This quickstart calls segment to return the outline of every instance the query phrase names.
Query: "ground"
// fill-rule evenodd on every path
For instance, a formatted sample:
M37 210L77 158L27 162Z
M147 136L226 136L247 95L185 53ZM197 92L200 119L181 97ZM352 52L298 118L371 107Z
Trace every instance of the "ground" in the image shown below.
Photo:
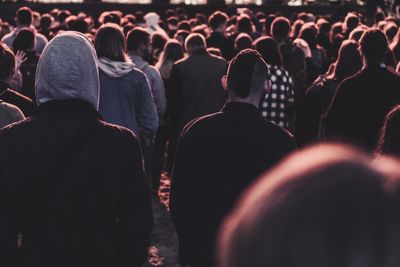
M168 207L169 205L169 195L170 181L168 177L163 174L161 180L161 185L158 194L153 194L152 198L154 221L154 226L152 236L152 242L149 254L149 259L145 267L161 266L164 267L179 267L178 254L178 241L175 229L170 218Z

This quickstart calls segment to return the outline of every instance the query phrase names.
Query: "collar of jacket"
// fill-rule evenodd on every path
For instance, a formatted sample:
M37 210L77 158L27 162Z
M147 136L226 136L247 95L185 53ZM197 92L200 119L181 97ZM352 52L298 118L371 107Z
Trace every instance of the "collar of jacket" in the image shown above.
M67 100L51 100L44 103L40 105L34 112L33 117L38 116L66 117L89 117L95 119L101 119L101 117L94 107L86 101L79 99L69 99Z
M240 102L230 102L226 103L222 110L222 112L231 112L244 114L248 114L258 116L260 116L259 112L256 106L253 105L248 103Z
M192 55L203 55L208 54L208 51L207 50L203 48L199 48L192 52Z

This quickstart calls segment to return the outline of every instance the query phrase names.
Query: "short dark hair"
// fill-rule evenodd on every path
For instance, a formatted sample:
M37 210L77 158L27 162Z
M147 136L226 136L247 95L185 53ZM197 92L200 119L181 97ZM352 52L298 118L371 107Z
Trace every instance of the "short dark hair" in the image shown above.
M378 64L384 61L389 50L388 41L385 35L381 30L377 29L369 29L364 32L361 38L360 42L361 46L361 51L367 62L367 64Z
M22 28L18 33L16 37L13 42L12 47L14 52L21 51L27 52L26 51L34 48L35 46L35 33L32 29L28 28Z
M310 48L311 49L312 49L316 48L318 43L317 38L317 29L314 25L304 24L301 29L298 37L306 41Z
M31 25L32 21L32 10L28 7L22 7L18 9L16 13L16 17L19 24L22 25L28 26Z
M254 43L254 48L261 54L263 58L269 65L281 67L282 65L282 59L278 46L277 42L271 37L267 36L265 36L257 39Z
M209 25L213 30L217 29L221 25L227 23L228 19L228 16L224 13L220 11L215 11L209 18L209 22L208 20Z
M10 78L14 71L15 67L15 57L13 52L4 44L0 42L0 80L6 80Z
M252 23L250 17L246 15L242 15L238 17L237 22L237 27L239 32L252 33L253 29L252 28Z
M128 32L126 39L127 45L127 50L130 51L136 51L141 45L146 44L150 41L150 35L144 28L140 27L137 27L132 30Z
M179 22L177 26L178 26L178 30L186 30L190 32L191 30L191 26L189 21L185 20L184 20L180 22Z
M50 28L54 18L53 17L52 15L47 13L48 14L43 14L40 19L40 28L43 29L48 29Z
M258 79L261 75L265 75L265 78L268 77L268 68L260 53L253 49L246 49L239 52L232 60L229 65L227 73L227 83L228 89L234 93L237 96L241 98L245 98L249 96L251 92L250 90L254 84L255 78Z
M249 34L241 32L236 38L234 44L236 51L239 52L243 50L248 48L252 48L252 43L253 41Z
M290 22L287 18L283 17L276 17L272 23L271 28L271 35L275 38L279 39L283 39L288 37L290 32Z
M362 266L366 267L381 266L390 266L390 262L398 262L400 222L398 203L400 195L398 165L399 161L383 159L373 164L368 156L345 148L332 148L320 145L293 155L250 187L239 201L238 205L228 217L221 229L220 249L221 267L289 266L306 266L310 267L331 266Z
M111 23L107 23L100 27L96 33L94 43L95 48L98 58L105 57L109 59L114 61L125 62L127 61L126 50L126 46L124 36L122 30L118 25Z

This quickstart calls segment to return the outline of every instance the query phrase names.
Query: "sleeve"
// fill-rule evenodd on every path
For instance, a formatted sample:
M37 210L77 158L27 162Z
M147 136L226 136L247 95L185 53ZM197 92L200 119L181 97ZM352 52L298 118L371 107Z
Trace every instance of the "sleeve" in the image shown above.
M164 83L159 72L156 68L153 68L154 73L153 74L153 85L152 90L156 107L159 118L163 118L164 115L166 110L166 96Z
M180 71L178 66L175 64L172 69L171 71L170 82L171 87L170 88L170 117L172 126L177 128L180 126L181 114L181 101L182 84Z
M320 134L321 137L327 139L337 138L345 134L347 128L346 125L351 125L351 121L348 120L351 115L351 113L347 111L347 106L348 106L346 93L347 89L352 87L347 84L345 80L338 87L326 114L323 116L322 123L322 128Z
M140 84L140 89L141 87L139 98L136 103L138 107L137 109L138 119L140 130L140 135L150 136L154 136L157 130L159 121L158 122L158 117L154 100L150 87L149 83L147 79L143 74Z
M181 191L182 169L182 161L184 156L183 149L183 136L181 135L178 141L177 148L175 156L175 160L171 178L170 200L169 205L171 217L176 230L179 236L183 235L182 234L182 209L183 205L181 201L180 202L181 196Z
M125 175L125 181L123 185L119 205L117 226L118 242L118 267L141 267L147 258L148 250L150 243L153 224L153 219L149 187L144 175L143 162L138 141L131 135L126 147Z

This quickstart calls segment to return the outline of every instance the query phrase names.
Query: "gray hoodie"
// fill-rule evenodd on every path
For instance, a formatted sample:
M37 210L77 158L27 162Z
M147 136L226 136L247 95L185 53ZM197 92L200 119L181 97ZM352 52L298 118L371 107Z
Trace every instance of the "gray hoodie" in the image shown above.
M84 100L98 109L100 86L96 52L90 40L84 35L80 33L72 31L66 31L59 34L50 41L44 49L40 57L37 68L35 86L37 101L39 105L51 100L79 99Z

